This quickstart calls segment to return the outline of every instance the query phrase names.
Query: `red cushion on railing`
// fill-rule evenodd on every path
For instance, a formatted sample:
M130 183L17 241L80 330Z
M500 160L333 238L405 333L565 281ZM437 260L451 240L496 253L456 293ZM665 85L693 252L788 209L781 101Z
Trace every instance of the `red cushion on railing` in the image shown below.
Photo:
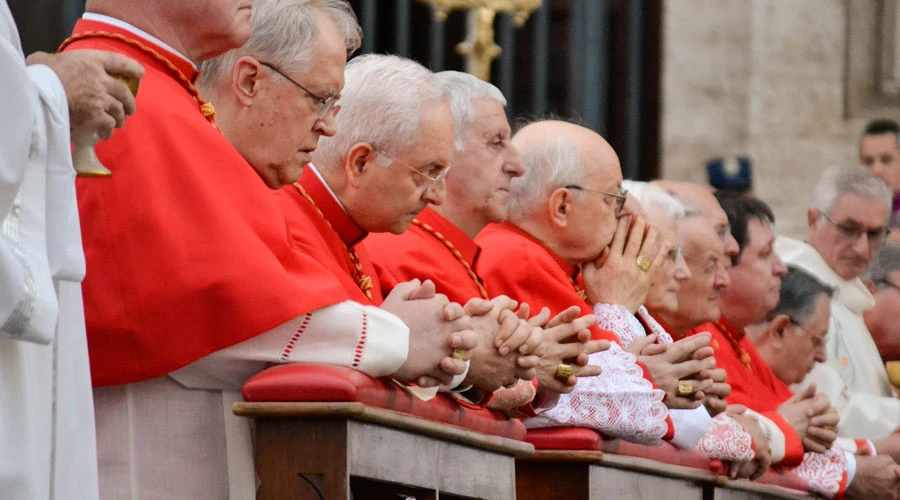
M520 440L525 437L526 431L521 422L486 409L465 408L449 397L440 395L428 401L424 401L414 396L389 380L372 378L357 370L338 366L295 363L280 365L264 370L247 381L243 387L243 398L249 402L360 402L370 406L397 411L487 434Z
M534 445L537 450L585 450L600 451L603 444L603 439L600 434L590 429L585 428L565 427L529 429L525 439L528 442Z
M539 450L548 450L555 449L601 451L612 454L651 459L668 464L685 466L705 470L711 470L718 471L721 465L717 460L712 462L700 452L681 450L667 442L657 447L645 446L618 439L605 438L594 430L583 428L558 427L553 428L530 429L525 440L531 443Z

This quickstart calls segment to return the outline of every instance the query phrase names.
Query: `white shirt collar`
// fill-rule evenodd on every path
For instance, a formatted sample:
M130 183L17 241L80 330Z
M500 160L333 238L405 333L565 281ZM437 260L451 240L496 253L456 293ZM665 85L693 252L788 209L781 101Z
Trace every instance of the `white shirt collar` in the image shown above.
M169 45L157 38L127 22L106 15L89 12L85 12L82 17L83 19L93 21L101 22L115 26L119 28L130 32L160 47L190 63L195 70L197 67L189 58L177 51Z
M349 214L336 194L322 176L321 174L312 162L309 162L305 168L310 168L315 174L326 188L338 204L345 212Z

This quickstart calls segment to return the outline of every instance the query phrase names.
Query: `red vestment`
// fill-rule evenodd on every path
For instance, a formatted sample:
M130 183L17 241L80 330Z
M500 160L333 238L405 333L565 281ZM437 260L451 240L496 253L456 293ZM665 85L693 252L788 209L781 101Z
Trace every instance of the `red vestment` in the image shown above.
M77 189L87 272L83 287L93 383L98 386L130 383L165 375L211 353L267 331L306 312L341 301L345 292L333 282L316 282L316 276L305 271L316 263L291 244L280 204L253 169L201 113L197 102L172 70L149 54L118 39L89 38L73 42L65 50L96 49L114 51L139 61L146 70L137 98L137 111L109 141L101 141L95 149L99 158L115 174L107 179L78 179ZM190 63L126 30L101 22L79 19L73 34L102 31L120 35L154 49L193 82L198 74Z
M434 233L438 233L458 251L477 276L481 249L472 239L454 224L429 206L416 217L420 223L428 225L434 232L430 232L419 225L413 223L407 231L400 235L384 233L370 235L364 243L373 257L383 293L387 294L399 283L417 279L430 279L435 283L437 292L447 295L450 301L465 305L470 299L481 297L481 293L473 278L449 248Z

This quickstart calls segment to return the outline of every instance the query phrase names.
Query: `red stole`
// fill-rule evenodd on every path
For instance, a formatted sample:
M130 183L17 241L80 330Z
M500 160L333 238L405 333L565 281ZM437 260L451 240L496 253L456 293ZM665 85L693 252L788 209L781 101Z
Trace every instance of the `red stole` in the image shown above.
M169 68L140 50L118 40L91 38L72 43L66 50L97 49L119 52L140 62L146 70L137 99L137 113L107 141L101 141L95 149L101 161L115 173L110 179L78 179L77 188L87 272L83 288L93 382L97 386L129 383L162 376L211 353L267 331L292 318L343 299L342 289L310 282L303 270L315 262L290 245L284 216L274 193L266 187L254 170L200 112L198 104ZM102 31L119 34L155 49L194 82L198 75L188 62L122 29L101 22L79 20L73 32Z
M580 306L582 315L593 313L592 307L577 293L573 281L580 283L580 270L560 257L535 238L509 222L487 225L475 240L482 247L480 272L495 294L505 294L518 301L529 303L533 315L537 314L544 306L550 309L551 317L573 305ZM591 328L593 338L619 342L615 334L602 330L594 323Z
M414 223L405 233L398 235L387 233L371 234L365 241L364 245L371 253L383 293L387 294L399 283L415 279L430 279L435 283L437 292L447 295L450 301L465 304L469 299L481 297L479 289L465 268L447 246L439 240L437 236ZM454 224L429 206L416 217L422 224L426 224L448 241L477 274L481 249L472 239Z

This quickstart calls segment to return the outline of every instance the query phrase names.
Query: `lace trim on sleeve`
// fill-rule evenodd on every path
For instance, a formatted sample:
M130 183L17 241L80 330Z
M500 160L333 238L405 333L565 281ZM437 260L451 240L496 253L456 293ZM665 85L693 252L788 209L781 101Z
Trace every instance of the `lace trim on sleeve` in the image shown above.
M562 394L556 406L537 417L526 421L527 427L588 427L607 435L646 445L660 445L668 429L668 411L663 401L664 392L653 388L652 383L643 377L643 371L636 363L636 358L614 343L608 350L590 355L590 363L602 367L600 376L580 378L573 392L569 394Z
M829 498L833 498L842 492L846 487L846 476L848 469L848 462L843 450L834 447L823 453L806 453L801 464L794 469L795 473L808 483L808 491Z
M712 419L709 432L701 439L696 448L709 458L726 461L751 462L755 457L751 435L745 431L738 421L723 413Z
M614 333L620 341L623 347L627 348L633 340L646 335L643 326L638 319L623 306L616 304L598 303L593 306L593 311L597 319L597 324L600 329Z

